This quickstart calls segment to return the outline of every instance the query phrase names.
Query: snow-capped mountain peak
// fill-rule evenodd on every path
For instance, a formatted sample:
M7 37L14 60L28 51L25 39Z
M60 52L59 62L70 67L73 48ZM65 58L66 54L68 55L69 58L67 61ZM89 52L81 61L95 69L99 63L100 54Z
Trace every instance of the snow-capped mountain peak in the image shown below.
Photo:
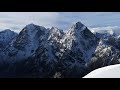
M26 24L26 28L31 29L33 29L36 25L32 23L31 23L27 25Z
M80 22L77 22L77 23L73 25L70 29L74 30L78 30L76 31L80 30L81 31L85 29L87 27L85 25Z
M10 32L12 30L8 29L5 29L4 32Z
M0 47L4 47L10 43L18 34L13 31L9 30L11 29L7 29L5 30L0 32Z
M57 29L59 28L55 27L52 26L51 30L59 30Z
M56 27L53 27L49 30L57 32L62 32L64 31Z
M27 25L23 28L26 30L32 31L38 29L45 30L46 28L42 26L36 25L32 23Z
M5 34L15 33L15 32L9 29L5 29L5 30L0 32L1 33L7 33ZM16 34L17 34L17 33L16 32Z
M49 31L48 40L52 40L50 39L54 40L53 39L57 41L58 40L62 38L64 34L63 30L59 29L56 27L52 27Z
M14 41L10 47L6 51L11 58L12 59L14 57L18 58L20 60L25 59L33 54L34 54L34 53L41 43L45 41L46 39L47 41L46 37L46 33L44 32L47 32L47 29L41 26L40 26L33 24L29 24L25 26ZM12 57L10 56L13 55Z

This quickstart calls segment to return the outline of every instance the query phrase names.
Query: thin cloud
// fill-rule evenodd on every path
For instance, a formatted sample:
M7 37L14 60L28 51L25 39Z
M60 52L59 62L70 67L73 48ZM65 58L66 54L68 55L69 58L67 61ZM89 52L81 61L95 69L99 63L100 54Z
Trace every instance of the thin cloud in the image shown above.
M57 24L58 16L59 18L59 13L53 12L0 12L0 29L2 29L9 28L14 30L15 32L16 30L16 28L22 29L23 27L30 23L32 23L42 26L48 27L53 26ZM17 27L15 28L10 28L12 27ZM18 33L18 30L17 31Z
M89 27L93 26L91 27L103 26L101 27L110 26L119 26L120 22L119 17L120 19L120 13L118 12L0 12L0 31L2 28L2 30L6 28L9 28L14 30L15 31L17 30L17 32L19 31L25 26L30 23L32 23L42 26L46 26L44 27L49 28L53 26L57 27L64 30L68 30L73 24L79 21L80 21L88 27ZM12 27L16 27L16 28L10 28ZM15 29L17 28L20 30Z
M113 33L117 35L120 35L120 26L108 26L104 27L101 27L89 28L91 31L91 32L96 33L96 32L101 33L108 33L113 34Z

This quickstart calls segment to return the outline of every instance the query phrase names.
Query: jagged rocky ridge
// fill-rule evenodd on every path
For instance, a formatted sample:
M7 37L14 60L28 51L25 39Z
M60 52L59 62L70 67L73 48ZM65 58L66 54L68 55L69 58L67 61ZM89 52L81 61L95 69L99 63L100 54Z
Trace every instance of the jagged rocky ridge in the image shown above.
M46 77L53 78L56 73L60 73L62 78L63 77L81 77L85 75L89 72L97 68L113 64L119 63L120 50L119 43L120 39L119 37L111 36L107 36L103 34L94 34L84 25L80 22L78 22L75 24L65 33L61 30L55 27L50 28L52 29L47 29L44 27L32 24L26 25L23 29L19 34L11 35L9 40L4 48L1 48L0 55L1 60L0 61L0 76L23 77L38 77L43 78L41 77ZM15 36L14 39L10 39L14 36Z

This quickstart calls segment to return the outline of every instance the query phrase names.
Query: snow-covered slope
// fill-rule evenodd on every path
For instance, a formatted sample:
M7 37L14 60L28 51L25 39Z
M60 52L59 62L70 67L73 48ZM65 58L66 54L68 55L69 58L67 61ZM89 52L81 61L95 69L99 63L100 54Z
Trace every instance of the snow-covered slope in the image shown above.
M82 59L86 61L87 62L91 57L94 52L97 45L98 40L96 36L92 33L91 32L85 25L80 22L78 22L72 26L68 31L64 37L61 41L63 45L64 49L65 48L67 49L65 50L69 50L67 51L72 53L72 52L76 55L74 56L72 57L76 57L77 60L81 60ZM64 51L66 52L68 52L66 51Z
M32 55L38 47L39 45L39 43L44 44L40 42L44 41L46 39L46 35L45 37L47 30L47 29L41 26L36 25L32 24L28 24L30 25L26 25L22 30L14 41L10 43L10 45L6 47L3 53L4 53L4 56L2 57L5 57L4 60L7 58L9 58L9 62L10 60L14 61L17 60L17 61L28 58L28 57Z
M3 48L7 45L14 39L16 38L18 34L8 29L5 30L0 32L0 48Z
M117 65L112 65L100 68L95 70L91 72L82 78L120 78L120 64L115 64Z

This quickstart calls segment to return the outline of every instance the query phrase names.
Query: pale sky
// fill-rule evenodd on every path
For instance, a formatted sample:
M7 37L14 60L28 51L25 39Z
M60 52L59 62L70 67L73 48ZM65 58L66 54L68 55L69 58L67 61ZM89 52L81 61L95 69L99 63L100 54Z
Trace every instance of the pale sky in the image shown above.
M28 24L33 23L41 26L45 26L47 28L51 28L53 26L58 27L58 28L66 30L70 28L72 24L77 22L80 21L87 26L91 28L95 28L98 27L96 28L103 27L117 27L115 26L119 27L120 25L120 12L0 12L0 30L8 29L8 28L16 32L18 32L24 27Z

